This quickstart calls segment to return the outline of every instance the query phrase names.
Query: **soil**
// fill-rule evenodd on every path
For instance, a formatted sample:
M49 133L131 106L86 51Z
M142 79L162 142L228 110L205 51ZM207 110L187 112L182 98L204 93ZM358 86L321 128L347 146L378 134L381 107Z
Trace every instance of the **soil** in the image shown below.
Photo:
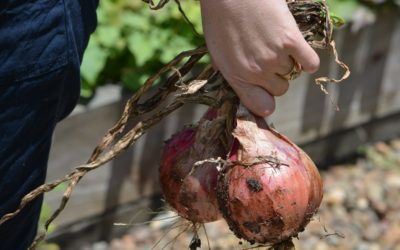
M306 228L293 242L297 250L400 250L400 139L396 139L386 143L380 142L359 148L360 157L351 163L332 166L321 172L324 180L324 197L318 213ZM169 211L161 213L146 225L133 226L129 233L120 238L115 238L110 243L98 242L84 249L91 250L176 249L189 249L201 243L201 249L223 250L228 249L269 249L265 247L259 247L236 238L229 230L224 220L208 224L198 229L198 239L194 234L191 225L184 221L177 218L175 214Z

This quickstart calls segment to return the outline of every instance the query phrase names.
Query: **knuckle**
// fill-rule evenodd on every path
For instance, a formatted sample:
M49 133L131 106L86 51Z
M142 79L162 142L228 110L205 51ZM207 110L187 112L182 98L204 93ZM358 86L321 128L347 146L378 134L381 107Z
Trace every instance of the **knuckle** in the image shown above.
M280 64L281 58L281 51L278 47L278 49L274 48L265 48L259 52L259 54L257 58L257 63L260 65L264 68L269 68L274 67L279 64Z
M248 60L245 66L245 68L249 76L253 76L253 79L255 76L258 80L259 79L265 75L266 71L267 71L272 67L276 67L274 66L280 63L280 61L279 54L270 51L267 53L261 51L260 54L253 58Z
M253 84L254 85L255 83L260 81L263 77L264 71L261 65L254 63L248 63L242 68L241 72L237 72L237 74L238 78L245 82L249 84Z
M280 58L279 53L275 52L271 52L267 55L264 55L260 61L262 62L262 65L269 66L275 65L279 63L280 62Z
M315 72L319 69L320 65L320 60L318 56L316 55L310 62L309 69L310 67L310 73L314 73Z
M288 30L284 32L283 31L282 44L283 48L286 49L293 49L296 45L298 41L296 33L292 30Z
M251 76L258 76L262 74L263 72L263 70L259 63L258 63L254 60L250 60L247 62L246 69L246 70L250 77Z

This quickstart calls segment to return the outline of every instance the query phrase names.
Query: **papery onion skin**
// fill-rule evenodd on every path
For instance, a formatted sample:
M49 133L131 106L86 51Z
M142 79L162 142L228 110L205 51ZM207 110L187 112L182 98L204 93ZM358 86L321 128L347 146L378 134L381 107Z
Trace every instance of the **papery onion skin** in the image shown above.
M296 236L299 232L303 230L318 209L323 195L323 187L322 180L315 165L306 153L284 136L269 128L264 120L248 113L243 117L239 117L236 122L237 126L233 133L236 140L232 149L230 159L232 161L248 162L257 160L259 156L267 156L271 157L271 162L248 166L238 164L233 166L226 166L218 181L217 191L219 206L230 228L238 238L242 238L252 243L273 244L281 242Z
M162 190L166 200L173 209L182 217L195 223L202 223L211 222L220 219L222 216L219 211L216 196L216 188L219 171L216 164L206 163L195 167L195 163L207 159L221 157L226 157L227 153L219 138L223 130L223 122L217 119L217 112L211 109L206 113L198 124L190 128L187 128L180 132L174 135L171 139L167 141L162 156L160 171L160 178Z

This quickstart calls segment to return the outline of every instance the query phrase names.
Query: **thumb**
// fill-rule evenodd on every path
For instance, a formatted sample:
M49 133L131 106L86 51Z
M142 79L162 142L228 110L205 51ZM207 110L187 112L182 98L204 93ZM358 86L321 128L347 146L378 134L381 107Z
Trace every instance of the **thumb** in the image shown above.
M265 117L270 115L274 112L275 108L275 101L274 97L267 92L267 91L260 87L252 84L246 83L240 80L230 80L229 83L233 89L240 99L243 105L247 108L253 113L261 117Z

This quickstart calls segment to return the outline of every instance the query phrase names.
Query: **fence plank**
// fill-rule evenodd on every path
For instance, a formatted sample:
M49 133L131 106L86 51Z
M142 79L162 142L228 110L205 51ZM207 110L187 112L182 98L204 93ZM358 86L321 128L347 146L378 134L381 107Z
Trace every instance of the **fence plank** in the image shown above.
M277 98L277 111L267 120L273 122L276 128L301 145L318 161L340 157L352 152L359 144L369 140L387 139L398 130L398 124L400 120L396 114L400 114L400 87L398 73L400 69L400 18L393 13L379 18L377 23L363 29L360 33L354 34L347 29L341 31L337 36L339 49L343 60L352 67L352 77L343 84L329 87L332 95L330 97L323 94L313 82L315 75L311 76L304 75L294 82L285 96ZM155 127L132 148L111 163L87 175L77 187L69 204L56 223L60 225L67 225L86 218L115 210L118 206L149 196L160 191L158 183L158 168L160 153L164 141L184 125L199 119L206 107L198 106L187 106L169 117ZM48 180L53 180L67 173L71 167L85 162L93 149L107 129L112 126L119 116L123 102L116 102L92 110L71 116L61 123L57 128L49 163ZM318 75L327 75L336 76L340 73L333 63L329 54L321 53L322 64ZM112 223L117 218L109 215L107 220L102 221L102 230L97 230L99 238L113 233ZM54 209L61 194L53 192L46 196L46 200ZM341 112L335 112L330 98L334 98L341 108ZM127 221L132 214L124 217Z

